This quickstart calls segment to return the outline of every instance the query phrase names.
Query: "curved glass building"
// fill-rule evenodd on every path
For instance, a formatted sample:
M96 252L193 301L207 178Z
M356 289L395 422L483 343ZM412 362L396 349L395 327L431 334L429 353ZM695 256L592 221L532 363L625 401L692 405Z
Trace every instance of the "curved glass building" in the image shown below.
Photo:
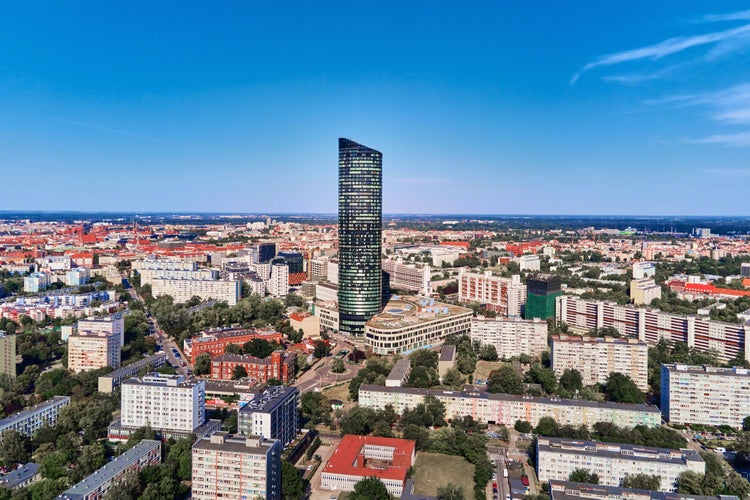
M339 330L357 336L363 335L365 323L373 316L380 312L382 296L381 250L382 232L382 153L345 138L339 138L339 187L338 210L339 234L339 288L338 292Z

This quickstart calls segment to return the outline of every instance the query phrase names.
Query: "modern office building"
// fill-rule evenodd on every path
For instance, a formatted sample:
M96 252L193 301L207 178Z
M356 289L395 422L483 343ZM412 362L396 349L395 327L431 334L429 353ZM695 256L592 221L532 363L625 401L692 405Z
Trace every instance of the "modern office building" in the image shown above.
M120 386L121 382L126 379L134 376L144 369L154 369L158 368L166 363L166 354L161 352L141 359L135 362L122 367L108 374L98 378L98 391L104 393L111 393L115 389Z
M632 379L641 391L648 392L648 347L646 343L634 338L591 337L587 336L565 335L554 335L552 338L551 367L559 378L566 369L575 369L579 371L584 385L604 384L609 374L615 372L627 375Z
M338 207L339 229L339 287L338 296L340 331L356 336L363 336L366 322L380 312L383 292L381 256L382 250L382 153L345 138L339 138L339 190Z
M394 438L352 435L345 435L339 444L323 470L321 480L321 487L328 490L341 491L352 491L357 483L368 477L377 477L382 481L390 494L396 497L400 497L403 491L409 469L414 465L416 452L416 441Z
M277 385L270 386L255 396L253 400L241 407L238 413L238 428L239 434L244 436L255 435L280 441L282 447L286 447L295 439L299 429L299 414L298 410L299 396L299 390L295 387Z
M57 500L99 500L111 489L124 479L125 475L131 472L137 473L146 466L158 465L161 461L161 442L156 440L143 440L124 453L114 458L108 463L67 490L57 497Z
M598 422L610 422L622 427L632 427L639 425L654 427L661 425L661 413L657 407L640 404L631 404L607 402L603 403L572 399L548 398L473 391L453 391L383 386L364 384L359 389L359 405L383 410L388 405L392 405L395 411L401 415L405 409L412 409L424 401L425 396L430 395L445 403L447 420L471 416L478 422L513 426L517 420L527 421L535 427L541 417L552 417L561 425L585 425L589 427Z
M662 339L674 342L681 342L700 351L716 350L719 360L726 362L740 355L744 355L746 359L750 359L750 342L745 341L750 331L750 325L720 322L693 315L687 316L654 309L594 300L589 300L567 295L557 297L556 319L558 324L565 324L574 332L585 333L595 328L614 327L624 336L632 336L652 346Z
M546 321L536 318L532 320L524 320L520 318L487 318L480 317L471 319L471 340L479 342L483 345L490 345L494 346L500 359L508 359L526 354L534 358L540 358L543 352L548 349L548 326Z
M279 252L276 257L278 259L283 259L281 263L285 263L288 266L290 274L296 273L300 273L304 272L304 258L301 252Z
M750 263L742 263L740 272L741 276L745 278L750 277Z
M610 486L619 486L626 475L644 474L660 476L661 480L661 491L677 491L677 477L682 473L689 471L699 474L705 474L705 463L696 451L689 449L669 449L623 444L541 437L537 438L537 476L542 483L551 480L566 480L575 469L586 469L598 475L600 484Z
M192 432L204 423L206 418L205 407L205 386L203 381L187 379L180 375L167 375L154 372L142 377L134 377L123 382L121 396L121 427L136 429L148 425L155 430L167 432L171 431Z
M10 335L0 329L0 373L9 375L13 378L16 378L16 363L17 359L16 346L16 334Z
M528 276L526 285L527 287L527 295L524 316L527 319L537 318L544 319L553 319L555 315L556 298L562 294L560 277L556 275L542 274Z
M521 317L526 298L527 287L522 283L519 274L508 278L493 276L491 271L486 271L482 274L469 272L462 268L459 272L458 282L459 288L459 301L465 303L479 303L489 310L494 311L503 316L510 317Z
M194 444L192 450L192 498L196 500L214 500L218 498L229 500L248 500L252 499L277 500L282 499L281 484L281 455L282 447L280 441L267 439L257 436L235 437L224 432L216 432L208 438L201 439Z
M24 435L31 437L40 428L46 423L52 426L56 424L61 408L70 403L70 397L66 396L55 396L49 400L0 420L0 435L7 430L15 430Z
M460 335L469 333L472 315L471 309L450 304L438 303L431 299L412 297L401 297L390 300L382 312L369 319L365 326L365 341L375 354L386 355L397 353L406 353L416 349L433 346L446 336L452 334Z
M276 255L276 243L270 242L260 243L257 246L257 263L264 264L269 263Z
M750 370L742 368L726 368L673 364L661 366L661 408L664 419L677 424L727 425L740 430L744 419L750 415Z

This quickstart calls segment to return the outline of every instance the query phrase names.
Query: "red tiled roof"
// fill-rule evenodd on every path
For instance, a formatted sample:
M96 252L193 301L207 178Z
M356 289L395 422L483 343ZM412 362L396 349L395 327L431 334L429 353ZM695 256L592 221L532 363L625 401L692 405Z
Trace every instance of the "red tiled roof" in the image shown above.
M409 468L413 465L412 460L415 450L415 441L393 438L352 435L345 435L324 468L324 473L339 474L367 477L375 476L381 479L387 479L405 481ZM359 464L355 464L362 449L366 445L390 447L394 448L393 459L389 467L385 469L366 468Z

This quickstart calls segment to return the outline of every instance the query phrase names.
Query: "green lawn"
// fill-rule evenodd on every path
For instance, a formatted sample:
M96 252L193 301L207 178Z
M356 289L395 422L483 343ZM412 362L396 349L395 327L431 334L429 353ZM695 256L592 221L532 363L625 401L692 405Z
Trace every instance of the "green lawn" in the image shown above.
M414 493L419 495L436 496L438 487L453 483L463 487L465 498L474 498L474 473L475 467L462 457L431 453L419 452L416 458L413 476L415 487Z
M493 362L478 360L476 368L474 375L474 380L480 379L485 380L489 377L489 373L497 369L504 363L500 361Z

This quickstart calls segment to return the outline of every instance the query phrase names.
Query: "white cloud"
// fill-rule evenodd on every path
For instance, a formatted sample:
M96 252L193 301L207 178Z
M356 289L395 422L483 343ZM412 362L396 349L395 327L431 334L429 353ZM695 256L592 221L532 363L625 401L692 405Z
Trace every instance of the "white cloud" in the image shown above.
M726 14L710 15L703 16L701 19L706 22L737 21L740 20L750 20L750 10L749 10Z
M689 139L685 139L683 142L694 144L715 144L739 147L750 146L750 131L743 132L728 134L716 134L701 138Z

